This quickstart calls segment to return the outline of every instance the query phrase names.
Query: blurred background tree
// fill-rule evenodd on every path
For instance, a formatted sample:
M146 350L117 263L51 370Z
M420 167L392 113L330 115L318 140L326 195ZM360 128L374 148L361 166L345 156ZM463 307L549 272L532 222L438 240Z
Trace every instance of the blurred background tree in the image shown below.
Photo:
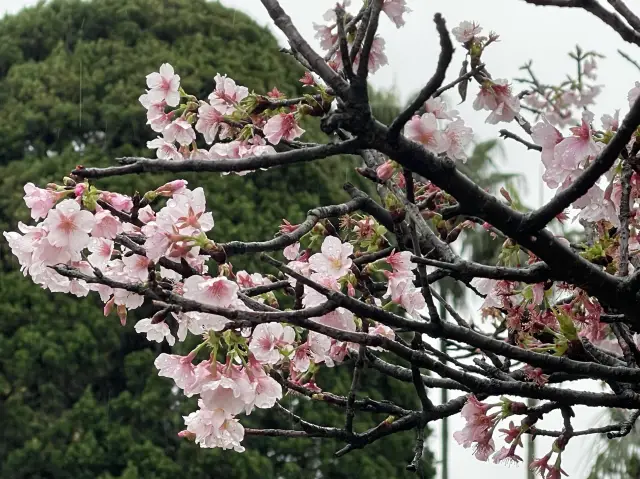
M155 479L229 477L235 478L402 478L414 476L404 469L413 454L413 433L398 434L337 460L332 453L341 445L322 441L247 438L245 454L201 449L175 435L183 426L181 416L195 409L195 404L172 393L170 381L157 376L153 361L162 348L133 332L134 316L123 329L115 317L103 317L101 305L92 297L82 300L62 295L50 295L22 277L4 241L0 245L0 479ZM145 76L167 61L175 67L186 91L204 99L213 88L217 71L262 94L276 86L286 94L300 94L302 70L289 58L279 53L275 37L243 14L203 0L52 0L0 20L0 146L0 229L6 230L30 219L22 201L22 187L28 180L42 185L59 180L78 164L106 166L116 157L153 154L144 147L153 136L137 98L145 87ZM184 176L192 187L203 186L216 223L213 235L215 241L265 239L273 235L283 217L298 223L313 206L337 203L347 199L341 187L345 179L358 183L350 158L335 158L329 161L245 176ZM367 369L362 394L394 400L406 407L415 407L409 384L392 383ZM297 413L323 424L343 424L342 412L289 396L283 401ZM129 193L153 189L171 178L160 174L101 181L101 187ZM320 386L346 393L351 380L350 363L319 379ZM273 427L285 420L272 411L248 417L249 426ZM394 96L381 94L375 104L387 116L395 112ZM356 428L362 430L385 418L357 417ZM234 260L235 270L255 266L251 257ZM318 126L305 123L310 138L320 138ZM433 475L428 451L425 456L425 478Z

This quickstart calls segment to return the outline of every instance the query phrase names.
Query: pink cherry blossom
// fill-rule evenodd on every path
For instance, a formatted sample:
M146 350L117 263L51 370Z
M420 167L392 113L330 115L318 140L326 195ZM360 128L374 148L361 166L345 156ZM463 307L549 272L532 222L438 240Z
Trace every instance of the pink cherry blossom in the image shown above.
M583 67L583 74L588 78L594 80L598 79L597 78L595 71L597 68L597 64L595 59L596 58L592 56L584 62Z
M445 136L443 132L438 129L438 125L436 117L431 113L426 113L421 116L415 114L405 127L405 135L408 139L424 144L427 150L437 154L445 151L450 147L449 139Z
M172 198L167 201L167 205L156 214L156 221L159 227L165 231L170 232L176 229L183 235L190 235L199 232L206 232L212 229L214 225L214 221L211 212L206 212L206 200L203 189L201 187L191 190L186 189L179 194L175 194Z
M238 288L237 284L224 277L206 278L194 275L186 279L184 283L184 297L190 299L201 302L208 305L222 307L226 308L232 305L237 297Z
M221 113L214 107L204 102L202 102L198 110L198 121L196 122L195 129L199 132L203 134L205 141L209 144L213 143L216 136L220 130L220 128L224 126L224 115Z
M383 297L386 298L390 297L393 302L399 304L406 310L408 314L414 315L426 307L425 299L419 288L415 287L414 282L414 275L403 271L395 273L387 273L388 287L387 291Z
M67 199L59 203L56 208L50 211L48 217L44 220L43 225L47 227L49 231L47 238L50 243L54 246L68 249L73 252L77 252L83 249L89 242L89 234L94 226L95 222L94 216L88 211L80 209L80 206L76 200Z
M247 373L255 390L255 396L254 403L255 407L262 409L272 408L278 400L282 399L283 395L282 386L273 378L265 372L261 364L257 362L254 358L250 358Z
M379 68L388 64L388 59L384 51L386 42L383 38L376 34L372 43L368 63L368 69L369 73L375 73ZM360 52L356 57L353 65L354 69L357 69L360 61ZM334 59L339 61L337 62L341 67L341 58L338 52L334 57Z
M334 26L327 26L318 24L314 22L313 27L316 32L314 37L319 40L321 48L325 50L329 50L337 40L338 36L332 33Z
M174 144L169 142L164 139L160 138L155 139L147 142L147 148L152 149L157 149L156 154L158 159L167 160L165 159L178 160L182 160L183 157L178 151Z
M281 113L270 118L263 129L264 136L271 144L275 145L279 143L283 138L288 141L292 141L302 135L306 131L299 127L292 113L285 114Z
M563 139L562 135L548 120L546 116L543 116L542 121L533 126L531 135L534 142L538 145L542 147L542 161L546 168L553 168L555 157L555 148Z
M284 249L283 253L285 258L291 261L294 261L298 256L300 248L300 243L296 242L284 248Z
M317 272L322 273L337 279L345 275L350 269L352 265L352 261L350 257L353 253L353 246L348 243L342 243L339 238L332 236L326 236L321 247L321 252L313 255L309 258L309 263L312 269Z
M495 80L488 80L484 82L473 104L474 110L487 110L492 111L485 123L494 124L501 122L510 122L515 118L520 109L520 104L518 98L512 95L511 88L507 80L501 79Z
M124 271L129 277L137 279L141 281L146 281L149 276L148 266L149 267L150 260L145 256L137 254L133 254L128 256L123 256L122 260L125 265Z
M431 97L424 103L425 112L433 114L437 119L453 120L458 117L459 113L457 110L448 110L448 107L445 101L440 97Z
M151 103L156 104L165 101L167 105L175 107L180 103L180 95L179 91L180 85L180 76L174 73L173 67L169 63L165 63L160 66L159 72L154 72L146 76L147 87L151 89L147 92L148 99Z
M238 103L248 96L249 93L247 88L242 86L237 86L234 80L224 75L217 74L214 79L216 84L215 90L210 94L208 98L212 106L223 115L231 115L236 109Z
M334 291L340 291L340 286L336 277L328 275L324 273L312 273L309 278L317 284ZM306 307L310 307L317 306L326 302L327 298L321 293L305 285L303 299L303 305Z
M227 319L221 316L206 313L192 312L182 312L177 315L175 314L178 324L177 338L181 342L185 340L188 332L198 336L200 336L211 331L222 331L228 323Z
M604 130L616 132L619 127L619 109L617 109L613 116L607 114L603 114L601 118L601 122Z
M509 465L517 464L518 462L522 462L522 458L515 454L515 448L511 447L502 447L499 451L495 453L492 459L495 464L502 463Z
M405 23L405 20L403 18L404 13L409 13L412 11L406 5L406 0L385 0L382 6L382 10L396 26L398 28L402 27Z
M540 368L534 368L528 365L523 368L526 378L533 382L539 386L544 386L548 382L549 376L543 373L543 370Z
M354 317L352 312L343 308L337 308L337 309L318 318L314 318L315 322L341 330L345 331L354 332L356 328Z
M181 145L190 145L196 138L196 134L189 122L182 118L178 118L167 126L163 131L164 138L168 143L177 142Z
M94 215L95 223L90 235L94 237L100 237L110 239L116 238L117 234L122 233L122 225L119 220L115 217L107 210L100 209Z
M569 129L574 134L562 140L556 147L554 151L554 157L555 161L560 163L564 168L569 169L576 168L589 158L593 158L599 154L600 149L592 138L592 133L591 128L588 122L589 116L583 116L581 126Z
M291 360L291 364L296 372L302 373L307 371L311 363L309 355L309 346L308 342L299 346L295 351Z
M476 36L478 36L482 29L479 25L474 22L463 21L456 27L452 29L452 33L455 37L458 42L463 43L467 42Z
M219 409L211 410L206 408L200 399L199 404L200 409L183 418L187 427L185 436L190 435L194 437L195 443L204 448L213 448L232 449L239 453L245 450L240 443L244 437L244 429L237 419L227 415L224 411Z
M200 394L204 405L209 409L221 409L228 415L235 415L243 412L250 413L254 406L255 396L255 390L245 370L231 365L223 369L223 374L219 375L212 380L203 383Z
M128 196L117 193L103 191L100 195L100 200L104 201L110 205L118 211L126 212L130 212L133 207L133 203L132 199Z
M175 342L175 339L171 333L168 325L163 321L153 324L151 318L146 318L137 322L134 329L137 333L146 333L147 340L161 343L166 338L168 344L173 346Z
M458 119L447 125L444 131L445 138L448 140L449 145L445 152L448 157L455 160L460 160L466 163L467 157L465 150L473 138L473 129L464 125L464 120Z
M289 326L283 326L279 323L263 323L257 325L254 330L249 345L249 350L257 360L264 364L275 364L280 360L281 356L280 349L285 349L289 348L295 339L295 332L293 328Z
M102 270L111 259L113 253L114 247L113 241L103 238L99 238L93 237L90 241L88 248L91 253L87 258L87 259L92 266Z
M24 185L24 191L25 193L24 200L27 206L31 211L31 217L35 220L46 217L49 211L55 204L58 198L55 192L47 189L42 189L37 187L32 183L28 183Z
M386 338L393 341L397 338L393 329L381 323L377 323L374 327L370 327L368 333L373 336L378 336ZM369 349L379 351L384 349L380 347L369 347Z
M154 362L155 367L159 370L158 375L162 377L172 378L180 389L185 389L195 382L196 377L195 376L193 361L193 355L182 356L163 353L158 356Z
M474 453L477 459L483 461L487 461L488 457L495 451L495 445L492 436L493 430L496 424L497 416L491 417L487 416L487 411L492 407L477 400L472 394L467 400L461 412L462 417L467 421L464 429L453 434L454 439L465 448L474 447Z
M174 116L174 112L165 113L165 109L166 105L165 102L157 104L149 105L147 112L147 124L150 125L151 129L156 132L162 132L166 126L170 124Z
M547 472L551 470L551 468L548 463L549 460L553 452L549 452L548 454L540 458L534 460L528 467L535 473L537 473L541 476Z
M411 260L412 256L411 252L407 251L397 252L393 251L384 261L391 266L395 272L404 272L409 273L416 268L417 264Z

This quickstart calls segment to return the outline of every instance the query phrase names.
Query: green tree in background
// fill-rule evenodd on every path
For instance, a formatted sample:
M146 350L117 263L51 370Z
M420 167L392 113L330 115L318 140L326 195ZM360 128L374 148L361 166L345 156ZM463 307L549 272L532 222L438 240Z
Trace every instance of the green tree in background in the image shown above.
M152 362L161 349L133 332L134 317L124 329L115 317L104 318L96 301L49 294L23 279L4 242L0 247L0 479L155 479L228 477L233 478L401 478L414 476L403 469L413 453L413 433L399 434L337 460L332 456L338 445L330 442L247 438L245 454L201 449L175 435L182 427L182 416L195 409L195 403L182 403L171 391L171 381L158 377ZM144 128L144 110L136 101L144 87L144 76L169 61L182 77L184 90L204 98L212 89L214 74L225 73L255 92L267 92L276 85L288 94L303 92L298 81L303 73L290 58L278 54L274 37L243 14L203 0L53 0L0 20L0 113L5 120L0 125L0 229L5 230L28 217L22 202L22 185L28 181L44 184L62 176L78 164L107 165L116 157L152 154L144 147L154 132ZM215 241L265 239L273 235L282 215L296 223L310 207L344 201L343 180L357 181L350 159L337 158L330 162L283 168L256 175L226 177L185 175L191 186L204 186L216 222ZM367 369L362 395L391 399L408 407L416 407L410 385L392 382ZM340 424L344 419L339 411L294 397L283 400L295 413L324 424ZM158 174L104 181L104 189L144 192L161 184L169 178ZM351 381L351 365L346 363L336 373L319 378L319 385L345 394ZM273 427L287 420L272 413L251 416L247 426ZM252 258L239 258L234 268L252 268ZM370 418L355 423L359 430L374 426ZM308 123L309 138L318 137L318 127ZM380 96L380 104L388 109L391 97ZM427 463L426 477L433 472Z

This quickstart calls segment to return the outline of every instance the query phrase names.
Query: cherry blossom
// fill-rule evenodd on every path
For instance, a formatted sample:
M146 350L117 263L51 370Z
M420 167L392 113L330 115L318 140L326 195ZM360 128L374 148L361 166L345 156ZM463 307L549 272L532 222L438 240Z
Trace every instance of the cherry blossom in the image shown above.
M114 243L110 239L100 238L93 237L90 241L88 248L91 253L87 259L91 265L99 269L103 269L111 259L114 249Z
M306 131L299 127L292 112L287 114L282 113L277 115L276 115L268 120L263 130L265 137L271 144L276 145L283 139L287 141L292 141L302 135Z
M592 138L592 132L589 123L590 119L592 119L592 115L584 114L582 121L581 126L571 128L572 136L565 138L555 147L554 154L554 158L564 169L571 169L575 168L589 158L592 158L598 155L600 149Z
M283 253L285 257L285 258L291 261L295 260L298 256L300 248L300 244L301 243L297 242L285 247Z
M184 119L178 118L167 126L163 131L164 139L168 142L177 142L181 145L190 145L196 138L196 134L191 125L191 124Z
M180 95L179 91L180 85L180 76L174 73L173 67L169 63L165 63L160 66L159 72L155 72L147 75L146 79L147 85L150 89L147 93L148 100L153 104L157 104L163 101L168 105L174 107L178 105L180 101Z
M210 94L208 98L212 107L213 107L223 115L231 115L236 109L238 103L248 96L249 93L247 88L242 86L237 86L234 80L224 75L217 74L214 79L216 84L215 90Z
M554 167L555 155L555 148L559 143L563 141L563 136L548 120L546 116L543 116L543 121L538 123L532 127L532 140L538 145L542 147L542 161L546 168L550 169Z
M31 217L36 220L46 217L50 209L54 207L58 197L53 191L36 187L33 183L27 183L24 187L25 194L24 199L26 205L31 211Z
M501 79L495 80L487 80L483 83L479 92L473 104L474 110L488 110L493 112L486 118L486 123L493 124L500 122L509 122L513 120L520 110L520 104L518 99L512 95L510 86L507 80Z
M372 43L368 63L368 71L371 73L375 73L379 68L388 64L388 59L384 51L386 42L381 36L376 35ZM358 54L355 59L353 66L357 70L360 60L360 54ZM338 64L341 65L341 58L339 54L336 54L335 59L338 60Z
M402 272L409 273L417 267L416 263L412 261L412 256L411 252L407 251L397 252L393 251L385 260L391 266L395 272Z
M135 331L139 333L146 333L147 340L161 343L166 338L168 344L172 346L175 342L175 339L171 333L169 326L163 321L154 324L151 318L146 318L137 322L135 326Z
M115 238L117 234L122 233L123 227L119 220L115 217L107 210L101 209L99 206L94 216L95 222L90 234L94 237L100 237L110 239Z
M186 279L184 283L184 294L185 298L201 302L212 306L223 307L228 307L232 305L237 297L238 288L237 284L224 277L206 278L195 275Z
M431 97L424 103L425 112L433 114L437 119L453 120L457 118L460 113L456 110L449 110L447 105L445 101L440 97Z
M70 249L68 250L72 252L77 252L84 248L89 242L89 234L94 226L95 222L94 216L88 211L80 209L80 206L76 200L67 199L62 201L56 205L55 209L51 210L42 224L48 228L47 240L50 244L57 247Z
M123 256L122 260L125 266L124 271L129 277L137 279L140 281L145 281L149 278L149 273L148 269L150 261L146 256L135 254Z
M128 213L133 207L133 203L132 199L128 196L113 192L108 192L104 191L100 193L100 199L110 205L118 211L124 212Z
M449 145L445 152L448 157L455 160L460 160L466 163L467 157L464 149L469 145L473 137L473 129L464 125L464 120L460 119L456 119L447 125L444 131L444 135Z
M423 144L430 151L437 154L445 151L450 147L449 139L445 136L443 132L438 129L438 124L435 115L426 112L423 116L414 115L405 127L405 136L409 139Z
M327 236L324 240L321 247L321 252L313 255L309 258L309 263L312 269L317 272L322 273L334 278L339 278L345 275L351 267L352 261L350 257L353 253L353 245L346 243L342 243L339 238L332 236Z
M418 312L426 307L425 299L421 291L414 286L414 275L403 271L396 273L392 273L386 274L388 281L388 288L383 298L391 298L391 301L400 305L411 315Z
M210 145L214 140L219 131L225 127L224 119L224 115L214 107L204 102L202 102L198 110L198 120L195 126L196 131L202 133L206 142Z
M456 27L452 29L452 33L455 37L458 42L462 43L466 43L475 37L478 36L482 29L479 25L474 22L464 21Z
M385 0L382 6L382 10L396 26L397 28L401 28L405 23L405 21L403 17L404 13L409 13L412 11L406 5L406 0Z
M173 379L179 388L184 389L195 382L196 377L195 376L194 367L192 363L193 359L193 355L183 356L163 353L158 356L154 362L155 367L159 370L158 375L163 377L167 377Z
M183 418L187 427L185 436L192 435L196 444L204 448L213 448L232 449L238 452L243 452L244 450L240 443L244 437L244 429L237 419L228 416L221 409L210 410L205 407L203 401L200 399L199 404L200 409Z
M280 360L281 356L280 350L289 348L295 339L295 332L291 326L283 326L279 323L264 323L256 326L253 332L251 341L249 344L249 349L256 359L264 364L275 364Z

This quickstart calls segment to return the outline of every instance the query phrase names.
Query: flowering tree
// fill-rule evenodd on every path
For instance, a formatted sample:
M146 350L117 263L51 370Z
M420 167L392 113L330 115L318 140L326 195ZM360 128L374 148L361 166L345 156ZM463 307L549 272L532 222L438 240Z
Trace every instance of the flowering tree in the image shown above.
M243 451L244 435L332 438L345 444L335 455L341 456L397 432L415 429L416 447L407 469L419 470L426 424L461 412L467 425L453 437L480 460L500 463L519 462L523 434L555 436L552 450L529 465L548 479L560 477L562 453L576 435L607 433L611 439L628 434L639 414L632 413L621 422L580 432L572 428L573 406L581 405L640 410L638 387L640 353L636 339L639 277L636 207L640 167L640 81L628 92L629 111L621 123L617 113L603 116L599 130L589 109L600 88L594 84L597 53L575 50L578 75L559 85L542 84L527 64L528 89L515 95L509 81L492 77L481 56L499 37L466 20L451 31L467 54L459 77L443 86L454 48L443 17L434 15L442 50L433 76L408 107L387 126L373 118L368 100L367 77L387 62L377 28L383 12L399 29L410 11L404 0L370 0L351 15L348 0L327 12L324 25L315 25L326 55L320 57L302 37L276 0L261 0L273 20L290 41L289 51L308 71L301 80L310 93L299 98L286 98L275 88L264 96L249 91L221 73L215 77L215 89L205 101L181 89L179 76L168 63L146 77L148 90L140 97L150 126L159 136L148 144L158 158L119 158L120 165L106 168L77 167L61 184L25 185L25 202L37 224L4 234L25 275L48 290L84 296L95 290L105 304L105 316L114 311L125 324L128 312L147 303L157 312L134 325L148 340L173 344L192 334L203 339L187 356L162 354L154 361L160 375L171 378L186 397L199 396L199 409L184 418L186 429L178 434L203 446ZM363 165L357 172L375 183L381 202L347 183L350 202L316 207L297 225L284 220L276 237L263 241L217 243L204 191L178 179L140 195L99 190L99 178L148 172L213 172L242 175L297 162L318 161L336 154L360 155ZM526 214L505 188L496 199L458 170L473 132L440 95L455 87L465 102L470 84L478 84L474 109L488 111L487 124L515 122L532 141L504 129L499 133L541 153L546 184L558 190L553 200ZM393 402L358 396L358 388L366 367L413 385L422 408L413 411ZM617 31L626 40L640 45L640 20L621 2L611 0L615 14L592 0L525 0L529 3L587 9ZM477 224L488 235L504 238L498 265L486 265L461 258L453 248L460 235ZM345 410L344 425L313 424L280 404L285 392L332 404ZM452 277L483 299L481 321L466 320L430 286L445 277ZM323 391L315 379L319 369L334 367L352 357L354 380L346 397ZM256 408L281 411L291 429L247 429L239 422ZM546 227L571 215L584 227L585 241L575 245ZM326 144L303 143L302 117L318 117L329 140ZM233 256L259 253L266 269L261 272L233 271ZM556 384L587 378L605 381L609 391L596 393ZM355 414L384 413L388 418L364 431L353 430ZM432 387L461 391L460 396L435 406L428 395ZM537 427L555 409L565 418L562 426ZM426 338L447 340L447 354L432 347ZM532 408L503 395L543 400ZM442 304L453 321L439 315L436 301ZM504 434L504 445L496 451L497 431ZM534 126L522 113L533 113Z

